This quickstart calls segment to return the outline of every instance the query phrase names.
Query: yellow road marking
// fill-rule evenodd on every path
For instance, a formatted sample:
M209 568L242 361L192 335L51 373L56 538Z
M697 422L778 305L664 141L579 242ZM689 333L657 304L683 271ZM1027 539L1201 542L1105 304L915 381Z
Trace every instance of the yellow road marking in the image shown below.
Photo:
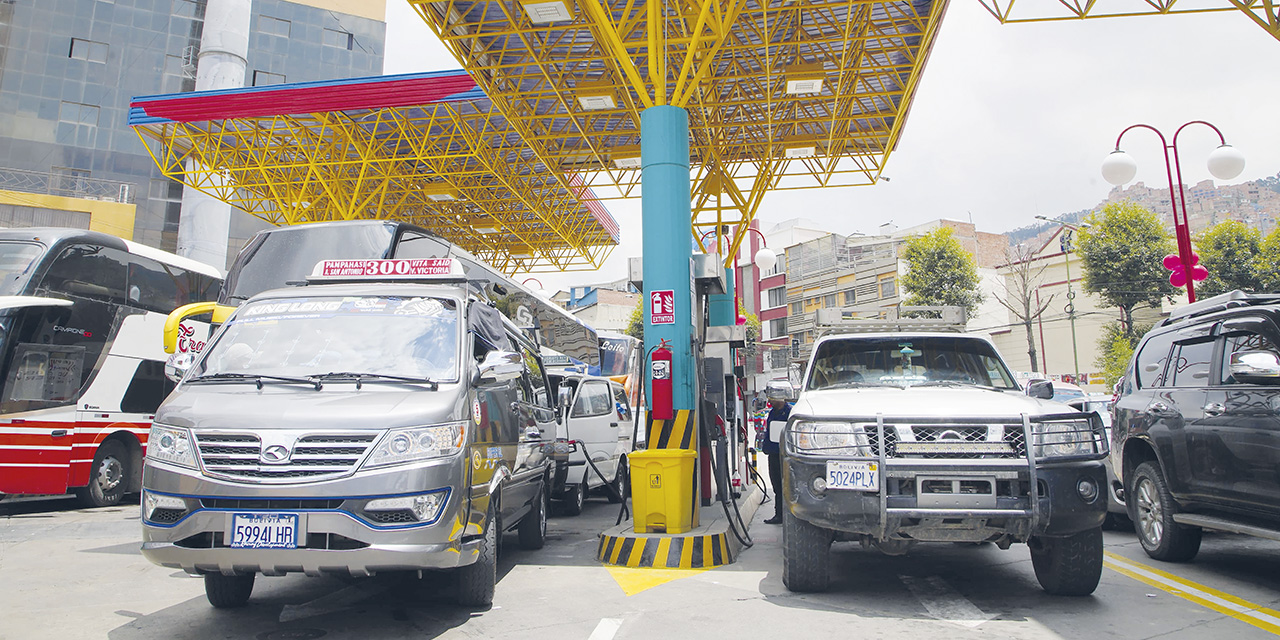
M1234 596L1188 580L1121 556L1112 552L1105 552L1104 566L1133 579L1239 620L1280 636L1280 613Z
M669 569L639 568L608 566L606 568L628 597L651 588L676 580L693 576L709 570L704 568L694 569Z

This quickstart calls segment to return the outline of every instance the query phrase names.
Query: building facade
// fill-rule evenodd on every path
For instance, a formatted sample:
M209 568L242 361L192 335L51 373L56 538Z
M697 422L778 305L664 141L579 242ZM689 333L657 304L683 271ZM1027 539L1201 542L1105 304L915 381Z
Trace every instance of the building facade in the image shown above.
M133 97L193 90L206 0L43 0L39 2L0 2L0 226L51 224L99 228L142 243L172 251L176 245L182 185L162 176L140 137L127 126L128 105ZM385 0L253 0L245 81L247 86L375 75L382 73L385 38ZM237 211L233 217L228 255L232 257L247 238L267 223Z

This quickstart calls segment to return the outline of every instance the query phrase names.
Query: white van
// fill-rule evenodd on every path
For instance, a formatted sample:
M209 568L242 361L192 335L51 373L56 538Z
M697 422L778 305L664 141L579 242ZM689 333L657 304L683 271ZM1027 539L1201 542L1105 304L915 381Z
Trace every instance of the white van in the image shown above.
M568 407L567 419L557 426L551 496L559 501L563 512L569 515L579 515L586 498L593 491L603 490L611 502L618 502L629 488L627 457L632 448L634 417L623 385L604 377L583 375L565 371L549 372L548 376L562 407ZM587 462L588 455L600 473L596 473ZM606 482L613 486L614 492L605 488Z

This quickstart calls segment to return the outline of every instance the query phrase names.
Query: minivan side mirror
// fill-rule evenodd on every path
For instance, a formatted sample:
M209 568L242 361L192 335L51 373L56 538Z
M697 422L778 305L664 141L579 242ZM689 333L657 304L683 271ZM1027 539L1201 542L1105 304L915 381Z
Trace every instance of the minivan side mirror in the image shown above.
M1054 396L1054 391L1052 381L1045 380L1034 381L1029 383L1026 390L1027 395L1034 398L1048 400Z
M1259 350L1232 353L1230 361L1230 373L1237 381L1259 384L1280 384L1280 354L1270 351Z
M164 373L167 378L175 383L180 382L187 372L195 362L196 354L189 352L180 352L172 355L167 359L164 368Z
M490 384L510 381L519 378L523 372L523 357L519 353L507 351L492 350L486 354L478 369L478 384Z
M561 411L567 415L567 414L572 402L572 389L566 385L562 385L559 389L557 401L557 405Z

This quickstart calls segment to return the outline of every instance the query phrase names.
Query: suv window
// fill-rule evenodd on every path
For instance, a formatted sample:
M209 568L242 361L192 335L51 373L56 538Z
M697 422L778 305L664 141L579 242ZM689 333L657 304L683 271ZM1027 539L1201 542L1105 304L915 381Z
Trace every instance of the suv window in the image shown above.
M571 413L571 417L587 417L603 415L609 413L613 401L607 384L602 382L591 382L584 385L578 395Z
M1239 332L1226 335L1221 364L1220 383L1225 384L1240 384L1231 374L1230 368L1231 354L1247 351L1269 351L1280 353L1280 347L1272 340L1266 336L1250 332Z
M1212 359L1214 344L1214 340L1198 340L1200 341L1177 343L1177 358L1170 374L1172 387L1194 387L1207 386Z
M1139 387L1145 388L1165 386L1165 373L1173 338L1173 334L1167 333L1153 336L1143 345L1138 355L1136 372L1138 377Z

